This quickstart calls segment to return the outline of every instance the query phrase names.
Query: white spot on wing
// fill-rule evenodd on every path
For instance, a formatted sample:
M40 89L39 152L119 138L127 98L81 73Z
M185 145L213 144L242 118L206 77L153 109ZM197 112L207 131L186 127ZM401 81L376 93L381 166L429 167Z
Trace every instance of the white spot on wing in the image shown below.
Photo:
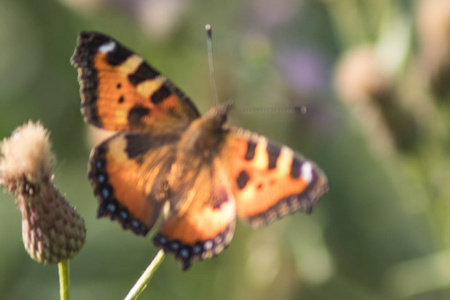
M207 250L211 250L213 245L212 241L209 240L205 242L204 245L204 249Z
M309 162L304 162L301 167L301 174L303 179L308 182L308 183L312 181L313 174L312 172L312 168L313 168L311 163Z
M106 54L114 50L116 46L116 43L114 41L110 41L100 46L99 49L100 52Z

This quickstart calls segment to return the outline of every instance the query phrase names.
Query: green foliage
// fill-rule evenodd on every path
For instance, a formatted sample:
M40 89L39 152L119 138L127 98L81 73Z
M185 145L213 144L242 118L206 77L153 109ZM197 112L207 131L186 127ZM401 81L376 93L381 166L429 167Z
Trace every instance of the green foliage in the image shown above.
M296 214L255 232L240 223L230 247L214 259L195 263L191 270L184 273L170 255L160 267L140 299L308 299L445 299L450 297L449 207L448 110L448 63L445 59L423 71L421 67L427 49L416 27L416 8L408 1L361 1L297 0L243 1L78 1L74 0L46 1L17 0L0 2L0 137L9 136L14 128L30 119L39 120L49 129L57 158L56 184L86 221L87 235L85 247L71 263L71 293L73 299L122 299L157 252L151 241L121 230L117 223L96 219L97 204L87 177L87 164L90 146L87 140L87 130L79 111L80 100L75 70L69 63L80 30L96 30L112 36L140 54L186 92L203 112L214 103L210 95L204 25L211 22L213 28L217 83L220 101L232 100L237 108L281 108L306 106L306 113L296 115L234 114L233 124L267 135L270 139L290 146L318 163L328 176L331 190L319 203L312 215ZM20 214L10 196L0 194L0 299L56 299L59 292L56 266L42 267L28 258L21 243ZM344 56L363 44L375 51L383 77L375 84L350 81L364 99L352 99L339 84L335 68ZM415 134L399 143L396 139L413 130Z

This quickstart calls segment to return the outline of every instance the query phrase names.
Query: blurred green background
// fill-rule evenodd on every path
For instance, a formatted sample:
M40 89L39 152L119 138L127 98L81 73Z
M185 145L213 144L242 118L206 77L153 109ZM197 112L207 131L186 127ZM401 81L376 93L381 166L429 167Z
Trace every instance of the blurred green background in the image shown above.
M186 92L203 113L213 104L209 83L204 25L211 22L213 29L217 84L221 101L232 100L235 104L232 123L268 136L271 140L288 145L317 162L328 175L331 189L318 204L313 214L294 214L256 232L239 223L234 239L228 249L214 259L196 263L185 273L170 255L162 265L140 299L450 299L450 170L449 151L450 33L450 2L446 0L405 1L381 0L251 0L247 1L153 0L46 0L0 0L0 137L7 137L18 126L29 120L40 120L49 130L58 162L55 172L57 186L86 220L87 243L71 264L72 299L122 299L157 251L149 237L144 239L122 230L118 223L96 219L97 204L87 177L87 162L90 149L89 132L79 113L80 101L75 69L69 63L80 30L94 30L110 35L137 52ZM43 266L32 261L22 247L20 214L11 196L0 193L0 299L59 299L57 266ZM303 113L245 113L245 109L268 108L273 110L303 106Z

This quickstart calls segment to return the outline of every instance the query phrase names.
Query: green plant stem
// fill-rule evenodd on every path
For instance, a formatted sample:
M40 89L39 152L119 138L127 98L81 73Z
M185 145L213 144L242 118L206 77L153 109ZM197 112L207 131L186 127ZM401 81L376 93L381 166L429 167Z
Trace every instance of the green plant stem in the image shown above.
M134 300L138 298L138 297L144 290L154 274L164 260L165 256L164 250L161 249L156 255L152 261L130 291L124 300Z
M59 263L58 264L59 275L60 287L60 299L63 300L69 300L70 298L70 275L69 260L66 260Z

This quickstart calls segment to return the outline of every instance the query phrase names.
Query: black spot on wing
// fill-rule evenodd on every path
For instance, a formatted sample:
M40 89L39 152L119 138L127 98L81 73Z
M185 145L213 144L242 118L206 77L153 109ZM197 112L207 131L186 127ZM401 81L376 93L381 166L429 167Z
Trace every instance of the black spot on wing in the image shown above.
M213 199L211 199L212 203L213 209L220 209L221 205L228 202L228 194L224 187L222 187L215 190L213 195Z
M162 85L155 93L151 95L151 101L156 104L162 101L166 98L171 95L171 91L169 89L166 85Z
M86 66L86 63L90 63L93 64L93 60L99 51L99 47L108 43L113 42L114 46L113 50L107 53L106 59L109 64L115 66L122 64L127 58L134 53L110 37L103 34L98 33L94 32L81 32L78 39L78 44L74 54L70 61L77 67L81 67Z
M126 141L126 146L125 150L127 154L129 159L135 159L151 150L162 146L167 144L174 143L179 140L179 135L177 134L152 135L151 133L129 133L124 136Z
M144 154L149 151L152 147L152 138L150 134L135 134L131 133L126 135L125 134L126 146L125 151L130 159L134 159L140 155Z
M75 67L79 68L93 66L93 61L97 53L100 46L112 40L112 39L102 34L97 33L93 32L81 32L79 36L77 41L77 45L74 53L71 58L71 62Z
M245 156L245 160L251 160L253 159L255 154L256 144L255 142L249 140L248 142L247 149Z
M267 152L269 160L268 167L269 170L276 168L278 158L280 154L281 150L281 148L277 146L270 143L268 143L267 148Z
M129 111L128 116L128 121L133 125L140 125L143 117L144 117L150 114L151 110L149 108L141 106L135 106Z
M124 101L124 97L122 96L118 99L118 103L123 103Z
M134 73L129 75L128 77L131 83L131 84L135 85L135 86L144 81L150 79L154 79L160 74L146 63L142 62L138 68Z
M239 189L241 190L246 186L248 181L250 178L248 174L245 170L244 170L240 172L237 179L237 184Z
M116 66L123 64L132 54L133 56L133 52L115 41L114 40L115 45L114 49L111 51L107 53L106 59L109 65Z
M301 163L299 159L295 157L294 157L292 161L291 167L290 170L290 176L294 179L296 179L300 177L300 169Z
M175 94L181 101L185 105L186 109L186 113L193 119L197 118L201 115L197 109L190 99L177 87L172 83L170 81L166 80L165 85L168 86L169 90Z

